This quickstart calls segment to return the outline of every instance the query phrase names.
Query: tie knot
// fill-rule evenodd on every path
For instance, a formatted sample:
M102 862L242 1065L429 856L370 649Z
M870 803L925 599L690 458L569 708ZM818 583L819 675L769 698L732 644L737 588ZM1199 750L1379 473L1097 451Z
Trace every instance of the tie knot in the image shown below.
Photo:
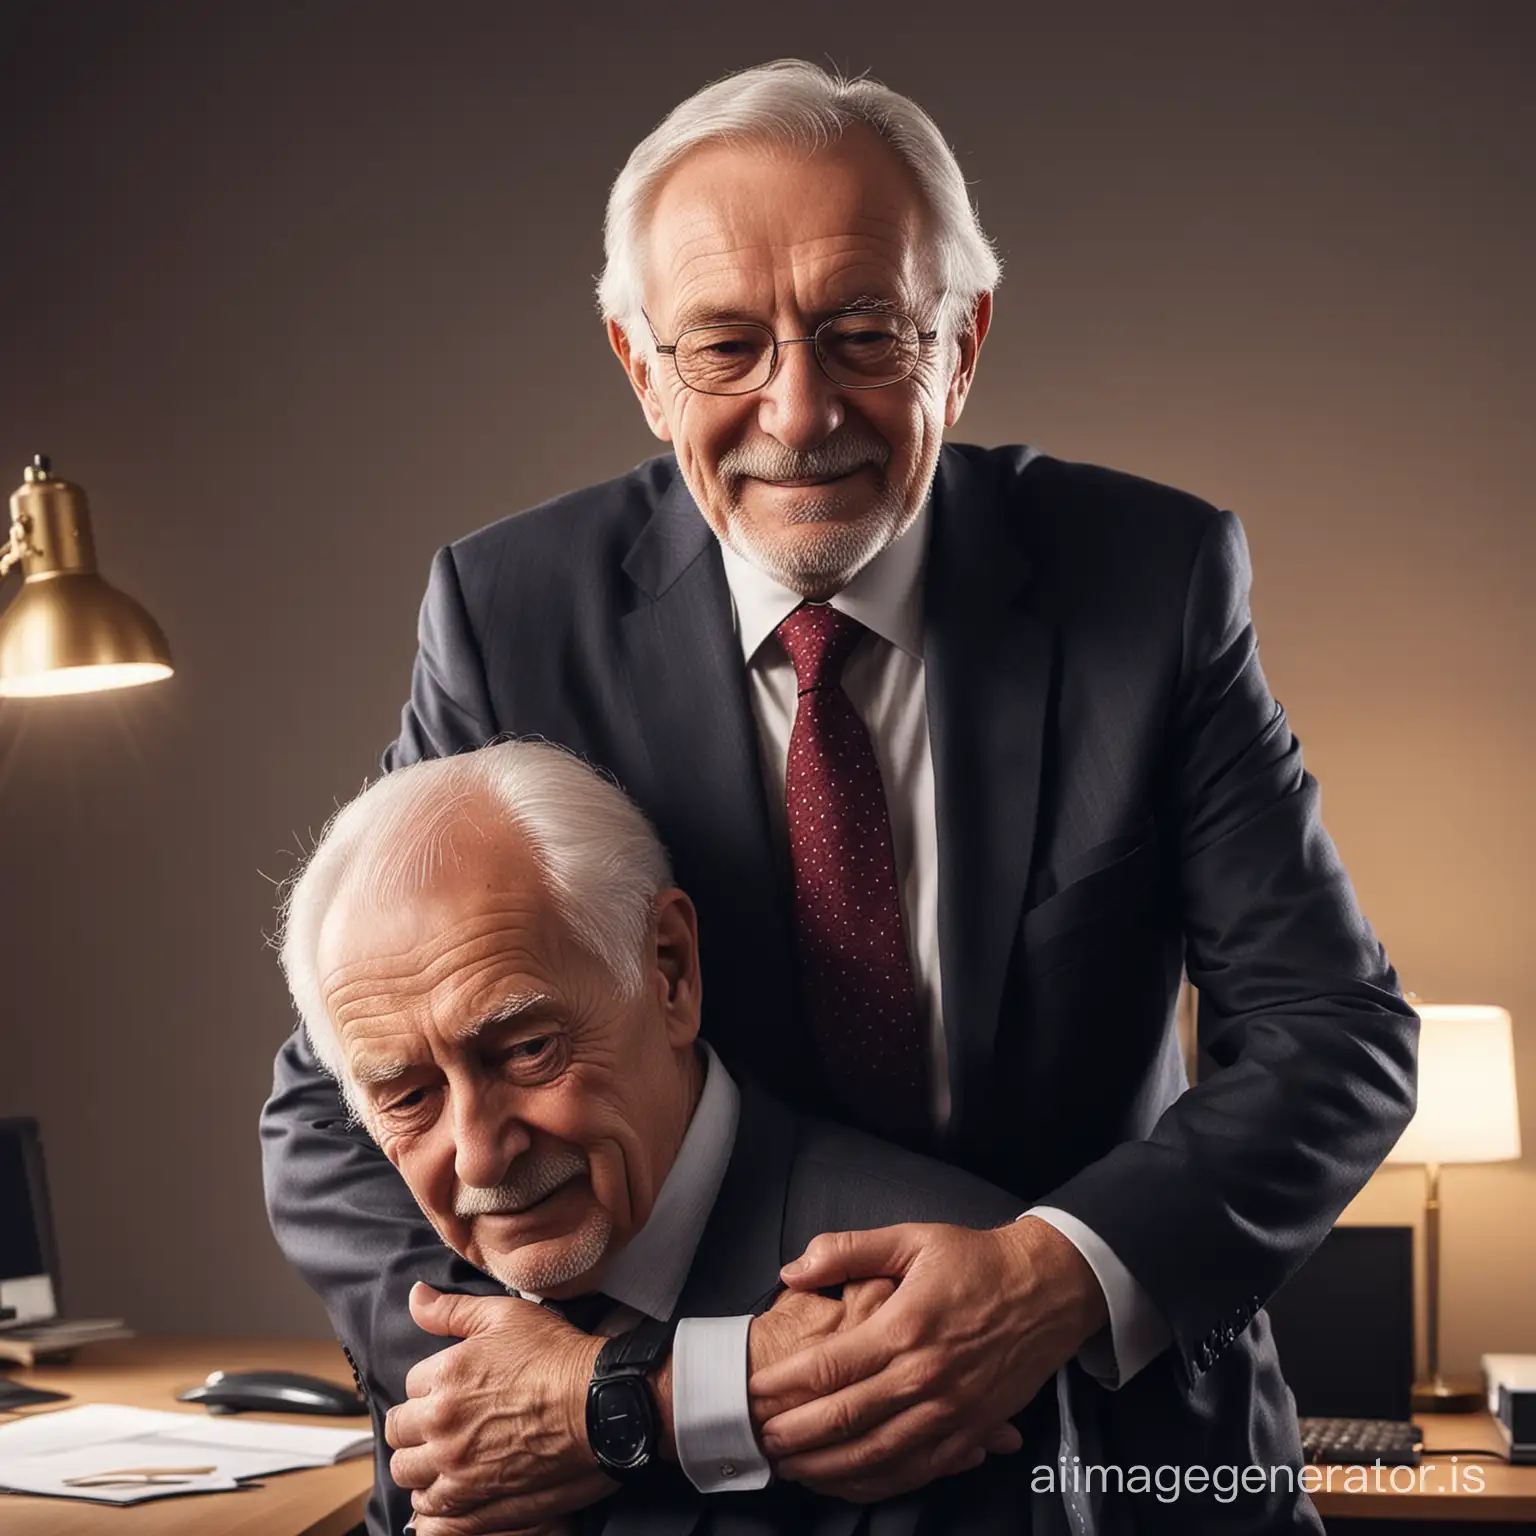
M800 693L839 685L844 665L865 629L858 621L827 604L803 603L778 626L776 632L795 670Z

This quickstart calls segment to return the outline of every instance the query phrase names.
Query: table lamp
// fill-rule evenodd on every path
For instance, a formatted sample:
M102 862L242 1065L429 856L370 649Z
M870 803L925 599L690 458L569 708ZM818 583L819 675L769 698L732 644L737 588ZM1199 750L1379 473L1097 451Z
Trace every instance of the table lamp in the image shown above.
M0 577L20 562L25 580L17 599L0 617L0 695L35 696L88 692L139 685L170 676L173 670L167 641L156 623L138 603L98 575L86 497L81 487L51 475L48 457L38 454L24 473L24 484L12 495L9 548L0 547Z
M1386 1161L1424 1164L1426 1177L1425 1229L1427 1290L1427 1378L1413 1387L1413 1409L1424 1412L1470 1412L1481 1406L1483 1391L1474 1384L1447 1384L1439 1369L1440 1166L1447 1163L1480 1163L1517 1159L1521 1152L1510 1014L1501 1007L1470 1005L1414 1005L1421 1020L1417 1106L1415 1114Z

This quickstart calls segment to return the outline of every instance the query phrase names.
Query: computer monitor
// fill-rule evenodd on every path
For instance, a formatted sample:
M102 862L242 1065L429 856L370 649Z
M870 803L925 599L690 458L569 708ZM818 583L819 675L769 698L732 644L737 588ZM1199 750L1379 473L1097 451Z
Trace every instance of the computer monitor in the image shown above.
M1268 1305L1282 1371L1293 1393L1299 1416L1407 1420L1411 1418L1414 1359L1413 1228L1408 1226L1338 1226L1332 1230L1314 1254Z
M37 1123L29 1118L0 1119L0 1307L14 1313L0 1322L0 1328L50 1321L58 1315L58 1266L41 1144Z

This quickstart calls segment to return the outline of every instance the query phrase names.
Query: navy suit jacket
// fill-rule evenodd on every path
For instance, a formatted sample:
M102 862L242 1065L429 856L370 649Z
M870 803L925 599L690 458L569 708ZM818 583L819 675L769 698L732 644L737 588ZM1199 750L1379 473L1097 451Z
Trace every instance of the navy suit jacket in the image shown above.
M1173 1345L1143 1373L1195 1402L1201 1381L1229 1352L1271 1348L1254 1315L1313 1249L1398 1136L1414 1107L1416 1022L1320 821L1318 788L1261 671L1248 603L1250 564L1238 519L1178 490L1024 449L945 445L936 476L925 594L925 676L936 780L943 1001L954 1107L940 1155L1027 1202L1047 1202L1080 1218L1111 1246L1169 1324ZM386 767L476 747L505 732L560 741L613 775L653 819L700 914L707 1034L730 1068L806 1111L822 1108L795 990L787 889L771 841L759 753L720 552L669 455L469 535L436 555L423 605L410 701ZM428 1225L392 1204L400 1182L382 1155L347 1133L335 1093L297 1034L283 1047L263 1125L269 1205L280 1242L384 1380L397 1377L432 1346L370 1293L378 1255L406 1250L453 1278ZM1188 1088L1173 1016L1181 966L1201 992L1202 1081ZM1286 1416L1288 1402L1229 1404L1233 1413Z

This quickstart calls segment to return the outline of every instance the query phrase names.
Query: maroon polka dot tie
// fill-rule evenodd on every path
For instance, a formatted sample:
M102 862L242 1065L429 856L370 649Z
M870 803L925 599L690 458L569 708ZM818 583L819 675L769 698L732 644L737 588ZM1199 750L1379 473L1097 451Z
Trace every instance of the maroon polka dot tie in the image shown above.
M901 913L890 822L880 772L867 729L840 684L844 665L865 629L857 621L828 605L802 604L775 631L797 673L798 701L787 760L786 803L793 871L793 915L801 983L825 1087L847 1121L911 1145L925 1141L930 1128L926 1061Z

